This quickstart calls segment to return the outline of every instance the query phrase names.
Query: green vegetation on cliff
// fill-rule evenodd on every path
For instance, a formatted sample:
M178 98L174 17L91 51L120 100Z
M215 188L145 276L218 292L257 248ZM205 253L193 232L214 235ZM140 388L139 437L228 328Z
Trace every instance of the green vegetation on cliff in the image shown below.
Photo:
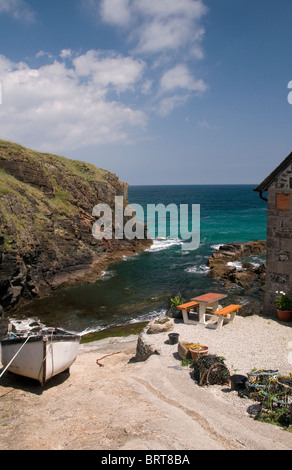
M25 161L43 165L44 169L50 179L50 171L49 173L50 164L60 169L64 175L74 176L79 177L88 181L106 181L105 176L111 172L98 168L92 164L77 160L73 160L57 155L45 153L41 153L27 148L15 143L8 141L0 140L0 158L7 159L20 159Z
M17 305L19 300L41 294L44 290L85 280L97 265L110 261L118 260L125 252L133 252L143 249L143 243L137 241L113 240L110 244L95 240L92 235L92 226L95 220L92 214L93 207L100 202L114 208L115 196L123 196L126 203L128 184L120 181L115 174L81 161L73 160L60 156L37 152L15 143L0 140L0 304L6 308Z
M37 152L15 143L0 140L0 214L1 222L0 229L5 239L5 248L13 250L18 249L27 243L25 230L32 230L34 235L45 230L53 214L57 218L66 218L69 214L76 215L83 209L90 217L93 206L102 198L105 202L113 204L112 196L109 201L103 193L100 199L99 194L108 185L113 184L118 193L126 195L127 185L119 182L117 177L111 173L84 162L69 159L56 155Z

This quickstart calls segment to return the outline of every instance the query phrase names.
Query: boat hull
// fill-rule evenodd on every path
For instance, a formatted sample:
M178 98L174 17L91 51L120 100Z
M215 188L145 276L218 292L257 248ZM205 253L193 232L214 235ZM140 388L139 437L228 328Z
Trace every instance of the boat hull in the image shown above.
M16 374L37 380L43 385L51 378L68 369L76 359L78 352L80 337L76 335L66 334L52 334L50 335L43 335L33 336L28 339L24 337L12 339L6 339L1 342L2 356L1 361L3 366L6 368L13 358L13 362L9 365L8 370Z

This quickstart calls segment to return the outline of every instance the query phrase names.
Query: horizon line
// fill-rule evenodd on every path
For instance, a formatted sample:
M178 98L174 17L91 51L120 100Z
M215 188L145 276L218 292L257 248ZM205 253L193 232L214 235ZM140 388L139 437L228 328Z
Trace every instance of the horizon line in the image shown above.
M186 183L176 184L172 183L150 184L146 183L136 184L128 183L130 187L131 186L257 186L257 183L204 183L198 184Z

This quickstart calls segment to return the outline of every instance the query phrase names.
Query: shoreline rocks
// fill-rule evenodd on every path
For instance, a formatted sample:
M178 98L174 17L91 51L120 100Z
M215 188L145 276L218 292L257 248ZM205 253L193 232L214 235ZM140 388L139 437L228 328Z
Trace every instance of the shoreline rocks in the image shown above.
M241 287L245 290L249 290L255 287L258 288L264 284L265 280L265 263L255 265L247 259L253 256L262 255L266 250L266 241L251 241L253 242L239 243L233 243L220 246L218 250L214 251L208 261L208 265L210 269L208 274L210 278L220 278L227 287L233 284L235 284Z
M266 249L266 241L254 241L244 243L234 243L223 245L209 257L208 264L210 269L208 274L210 278L219 279L224 285L224 287L230 290L230 298L232 302L242 304L242 298L244 297L243 307L239 313L240 316L253 315L263 311L264 291L265 287L266 267L265 262L255 265L248 258L264 256Z

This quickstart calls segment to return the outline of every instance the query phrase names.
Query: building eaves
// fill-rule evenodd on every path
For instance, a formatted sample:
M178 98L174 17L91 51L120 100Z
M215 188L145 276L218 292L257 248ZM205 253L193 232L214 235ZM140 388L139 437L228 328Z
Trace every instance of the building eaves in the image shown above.
M269 187L275 180L292 162L292 151L280 164L261 184L254 189L254 191L258 191L260 193L267 191Z

